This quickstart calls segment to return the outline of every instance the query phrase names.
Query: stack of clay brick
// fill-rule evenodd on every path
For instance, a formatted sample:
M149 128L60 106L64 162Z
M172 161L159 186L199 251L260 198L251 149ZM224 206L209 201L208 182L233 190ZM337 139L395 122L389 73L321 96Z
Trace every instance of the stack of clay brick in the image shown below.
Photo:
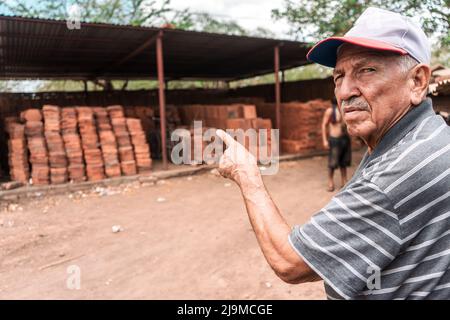
M267 145L265 145L269 153L271 147L270 130L272 127L270 119L258 118L255 105L243 104L239 104L220 105L188 105L180 106L180 115L184 124L189 126L192 125L194 120L198 120L202 121L202 126L205 127L223 129L243 129L244 131L248 129L262 130L266 130L267 134ZM249 149L249 141L247 138L244 142L245 146ZM259 156L259 148L251 149L253 151ZM261 145L258 137L257 146Z
M19 123L17 118L13 117L5 119L5 128L8 135L8 151L9 149L8 158L9 162L10 174L12 180L17 181L24 183L28 183L29 177L30 175L28 159L28 152L25 137L25 126Z
M86 173L88 180L93 181L101 180L105 178L102 154L99 144L93 109L89 107L77 107L78 121L79 130L81 138L83 152L86 165Z
M81 182L86 180L85 172L85 168L81 143L80 137L78 131L77 112L75 108L70 107L62 108L61 115L61 126L62 136L65 146L66 153L69 165L68 166L69 180L76 182Z
M110 117L113 130L116 138L118 149L120 161L121 170L124 175L133 175L137 173L136 162L135 160L133 148L127 126L126 119L124 115L123 107L118 105L106 107Z
M272 124L271 120L266 118L257 118L252 120L252 128L256 129L258 133L257 149L255 150L258 160L261 156L264 158L272 156L272 147L275 147L276 141L272 142L272 133L271 135ZM264 137L260 131L265 131L265 139L260 139L261 136Z
M62 136L61 135L61 111L58 106L44 105L42 109L44 120L44 135L45 135L48 152L50 171L50 183L55 184L67 182L68 178L67 165L67 160L65 148Z
M252 120L257 118L256 108L255 105L235 104L230 104L228 105L184 105L179 107L181 120L184 125L192 126L194 120L201 121L203 126L214 128L226 129L228 128L235 129L239 128L244 129L252 128Z
M42 114L40 110L36 109L29 109L21 112L21 118L25 123L25 135L27 139L27 143L30 157L31 169L31 176L32 184L37 185L49 184L49 172L50 174L49 161L46 140L44 136L44 125L42 121Z
M281 146L281 152L286 153L298 153L307 150L318 150L323 149L321 131L321 124L324 112L327 108L331 107L331 101L318 99L305 102L294 102L282 103L280 107L281 117L281 128L280 132ZM275 103L258 104L258 112L271 118L275 118Z
M27 183L30 177L29 168L31 163L31 180L33 184L62 183L68 181L80 182L86 180L95 181L110 177L140 173L150 172L152 164L150 151L140 119L132 118L125 118L122 106L98 107L68 107L60 108L56 106L44 105L42 111L38 109L29 109L21 112L21 118L9 118L5 123L9 137L9 161L11 170L10 175L13 180Z
M118 152L116 138L112 129L109 117L108 112L106 108L100 107L95 107L94 111L96 119L102 154L105 167L105 173L107 177L116 177L121 175L121 169L119 160L118 156Z
M142 127L145 133L147 134L153 130L155 129L155 124L153 119L154 115L154 111L152 107L150 106L127 106L125 109L125 114L127 118L137 118L141 120Z
M281 151L287 153L297 153L301 151L322 149L322 143L321 126L323 115L326 109L331 107L331 101L317 100L313 100L303 103L294 102L290 103L286 103L281 106L281 120L282 124L281 133Z
M134 153L137 169L139 173L147 173L151 172L152 164L149 145L147 143L145 133L142 126L140 119L127 118L126 121L128 130L130 134L133 147Z

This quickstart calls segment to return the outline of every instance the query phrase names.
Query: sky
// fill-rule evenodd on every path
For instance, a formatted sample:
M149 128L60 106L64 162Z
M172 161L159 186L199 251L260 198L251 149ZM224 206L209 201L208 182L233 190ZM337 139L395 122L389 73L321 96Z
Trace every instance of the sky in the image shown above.
M230 19L237 21L243 27L249 30L253 30L259 27L263 27L272 31L277 37L284 38L289 38L288 34L289 26L286 21L277 21L271 18L271 10L277 8L282 8L284 0L171 0L171 7L177 10L182 10L188 8L192 12L206 12L217 18Z

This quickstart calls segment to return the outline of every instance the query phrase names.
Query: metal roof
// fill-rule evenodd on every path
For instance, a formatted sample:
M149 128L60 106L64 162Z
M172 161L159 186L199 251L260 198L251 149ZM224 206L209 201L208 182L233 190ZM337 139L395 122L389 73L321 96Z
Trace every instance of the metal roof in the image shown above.
M81 29L69 29L64 21L4 16L0 16L0 79L85 79L98 78L121 79L143 79L156 78L156 60L155 39L159 32L163 32L164 67L166 80L183 79L207 79L228 80L239 79L274 72L274 47L280 44L280 70L287 69L307 64L306 55L309 46L301 42L190 31L94 23L81 23Z

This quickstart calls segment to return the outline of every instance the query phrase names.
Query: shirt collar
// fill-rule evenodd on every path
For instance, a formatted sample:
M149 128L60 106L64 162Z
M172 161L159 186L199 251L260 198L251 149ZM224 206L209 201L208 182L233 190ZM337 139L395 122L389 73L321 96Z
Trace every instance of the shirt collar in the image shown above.
M362 170L369 161L382 155L390 149L396 144L410 131L426 118L435 114L432 107L432 102L430 98L426 98L425 100L415 107L414 107L389 130L384 136L371 154L366 152L355 174L355 176L359 174L360 170Z

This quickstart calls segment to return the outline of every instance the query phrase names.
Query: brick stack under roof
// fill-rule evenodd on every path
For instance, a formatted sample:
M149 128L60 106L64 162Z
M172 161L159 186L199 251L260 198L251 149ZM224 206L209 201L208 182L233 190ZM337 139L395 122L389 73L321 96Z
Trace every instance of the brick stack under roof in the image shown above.
M63 183L68 181L67 162L66 152L63 140L61 134L61 111L58 106L44 105L42 110L44 119L44 133L48 152L50 172L50 182L53 184Z
M8 136L10 175L12 180L25 183L29 181L36 185L62 183L69 181L80 182L87 180L94 181L117 176L151 172L152 163L150 151L140 119L125 118L122 106L116 105L105 108L101 107L90 107L82 106L61 108L57 106L46 105L41 109L29 109L22 112L20 118L9 117L5 119L5 126Z
M118 156L118 152L116 138L112 129L107 109L102 107L94 108L99 136L102 153L105 169L105 173L107 177L116 177L121 175L121 169L119 160Z
M68 161L68 175L70 180L74 182L81 182L86 180L85 171L85 167L80 137L78 133L77 112L75 108L71 108L63 108L61 112L61 126L62 136Z
M102 155L99 145L99 143L93 108L89 107L77 107L78 119L78 123L85 163L86 163L86 171L87 179L91 181L97 181L105 178Z
M50 180L49 173L50 175L49 161L46 140L44 134L44 125L41 111L37 109L31 109L23 111L21 117L25 122L25 135L27 140L27 144L29 152L29 156L31 167L31 179L33 184L38 185L49 184Z
M130 134L132 145L133 145L134 155L138 172L141 173L150 172L152 167L152 162L150 154L150 149L146 139L145 133L142 126L140 119L127 118L126 121L128 130Z
M25 136L25 127L23 124L19 123L17 118L11 117L6 121L5 125L6 131L8 135L8 151L9 149L8 157L9 161L10 175L12 180L17 181L24 183L27 183L30 175L28 154L26 141Z
M137 173L136 163L134 156L134 152L127 126L126 119L124 114L123 107L117 105L107 107L109 114L114 133L116 137L117 142L120 161L122 173L125 175L133 175Z

